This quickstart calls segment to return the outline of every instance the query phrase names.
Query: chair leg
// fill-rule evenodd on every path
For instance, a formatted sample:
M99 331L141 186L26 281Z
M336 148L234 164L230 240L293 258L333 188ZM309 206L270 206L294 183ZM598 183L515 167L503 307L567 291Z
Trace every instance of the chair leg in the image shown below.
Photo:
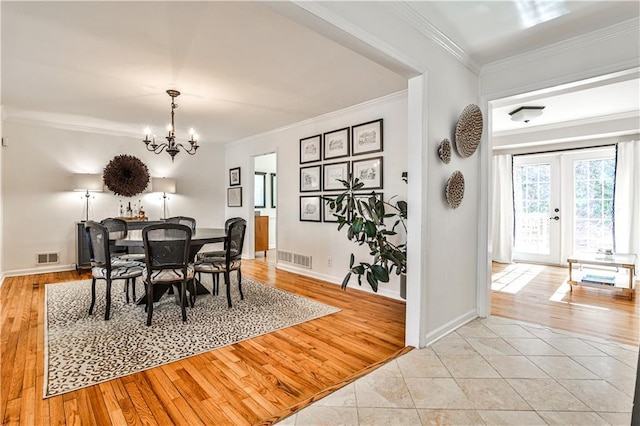
M151 325L153 309L153 286L150 282L146 282L146 294L147 300L146 304L147 318L147 326Z
M214 273L216 274L213 274L214 281L215 295L219 295L219 273Z
M195 278L186 282L188 283L188 284L190 288L189 293L190 304L191 308L193 308L195 304L197 288Z
M105 316L105 320L109 320L110 311L111 303L111 287L112 281L111 279L107 279L106 292L106 301Z
M181 283L180 290L180 302L182 314L182 321L185 322L187 321L186 310L186 289L187 283L184 279Z
M244 294L243 296L242 286L241 281L242 283L242 278L241 269L238 269L237 272L238 285L239 291L241 298L241 300L244 300Z
M130 279L126 278L128 279L125 279L125 283L124 287L126 303L128 304L130 302L129 297L129 283Z
M227 300L228 304L228 308L231 308L232 306L230 288L230 275L229 271L225 271L224 273L226 288Z
M93 310L95 305L96 287L96 278L92 278L91 290L92 298L91 304L89 309L89 313L90 315L93 314Z
M131 279L132 289L132 301L135 302L136 300L136 279L135 277Z

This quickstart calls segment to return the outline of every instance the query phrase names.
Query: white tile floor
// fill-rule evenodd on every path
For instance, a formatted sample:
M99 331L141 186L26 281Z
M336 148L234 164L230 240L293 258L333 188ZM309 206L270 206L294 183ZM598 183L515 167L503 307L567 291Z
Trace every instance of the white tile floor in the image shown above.
M475 320L427 348L411 351L282 421L280 425L310 426L315 425L531 425L630 425L638 348L533 324L496 317Z

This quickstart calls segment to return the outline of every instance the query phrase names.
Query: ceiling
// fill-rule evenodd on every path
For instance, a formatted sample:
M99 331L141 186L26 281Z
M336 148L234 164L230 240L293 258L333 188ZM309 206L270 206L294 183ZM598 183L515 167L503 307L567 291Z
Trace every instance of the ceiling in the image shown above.
M227 143L406 89L408 80L379 61L373 61L279 13L281 7L265 2L2 2L2 102L6 115L69 124L91 128L141 133L148 126L161 137L170 118L170 99L165 90L178 89L176 120L178 135L193 126L203 143ZM479 66L583 34L640 16L639 2L578 2L513 0L509 1L449 1L405 2L406 6L438 28ZM637 81L612 85L611 89L591 88L596 103L575 92L570 98L538 96L536 101L545 103L545 114L537 121L538 125L639 109ZM523 100L518 99L495 107L494 131L509 131L523 124L511 122L503 113Z

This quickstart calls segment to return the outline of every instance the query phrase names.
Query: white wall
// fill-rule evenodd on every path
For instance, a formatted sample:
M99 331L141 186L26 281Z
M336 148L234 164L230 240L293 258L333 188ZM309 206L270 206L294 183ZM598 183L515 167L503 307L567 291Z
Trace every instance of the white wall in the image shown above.
M269 248L273 250L276 246L277 212L277 208L273 208L271 203L273 190L271 179L271 174L276 174L274 185L277 185L277 155L273 152L272 154L257 156L254 164L256 172L262 172L266 173L265 178L265 208L254 209L264 216L269 216L269 227L268 231L269 237ZM277 189L274 195L277 197Z
M204 144L193 157L181 152L172 163L167 153L156 155L146 150L140 138L75 131L9 121L5 122L4 136L9 138L11 145L3 149L2 161L3 237L3 271L8 274L33 273L45 271L42 267L36 268L35 252L60 252L60 265L52 269L67 269L75 264L75 222L82 218L84 199L83 193L70 191L70 178L73 173L100 173L114 156L127 153L136 156L148 166L151 176L176 178L178 193L170 195L169 206L170 215L194 216L201 227L222 227L224 223L224 189L225 175L223 147ZM150 220L159 219L162 202L160 194L149 193L127 199L104 192L94 194L91 200L93 219L116 216L119 200L135 202L141 199Z
M383 122L384 146L383 192L385 199L397 194L402 199L406 199L406 185L401 179L401 173L406 170L407 158L406 146L407 136L407 100L406 91L381 99L346 109L227 145L226 156L226 168L241 167L243 190L243 208L227 208L227 216L251 217L253 205L253 180L246 177L253 175L253 157L265 153L277 152L278 199L277 204L277 249L312 256L314 267L310 270L302 268L293 268L290 264L278 263L278 268L284 268L339 284L347 272L350 252L356 253L358 259L364 260L368 258L368 251L348 241L344 231L338 232L336 223L299 222L299 139L382 118ZM380 285L379 293L399 299L399 280L394 276L391 283ZM251 256L253 249L253 222L248 225L245 253ZM350 286L371 292L368 283L359 288L353 277ZM380 152L366 156L351 157L355 159L379 156ZM332 260L332 267L326 265L329 256Z

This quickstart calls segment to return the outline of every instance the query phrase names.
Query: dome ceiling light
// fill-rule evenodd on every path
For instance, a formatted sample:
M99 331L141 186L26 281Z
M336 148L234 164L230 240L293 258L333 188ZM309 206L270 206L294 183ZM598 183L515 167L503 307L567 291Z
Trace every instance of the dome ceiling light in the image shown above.
M512 121L518 121L526 123L542 115L543 113L544 106L522 106L514 110L509 113Z

